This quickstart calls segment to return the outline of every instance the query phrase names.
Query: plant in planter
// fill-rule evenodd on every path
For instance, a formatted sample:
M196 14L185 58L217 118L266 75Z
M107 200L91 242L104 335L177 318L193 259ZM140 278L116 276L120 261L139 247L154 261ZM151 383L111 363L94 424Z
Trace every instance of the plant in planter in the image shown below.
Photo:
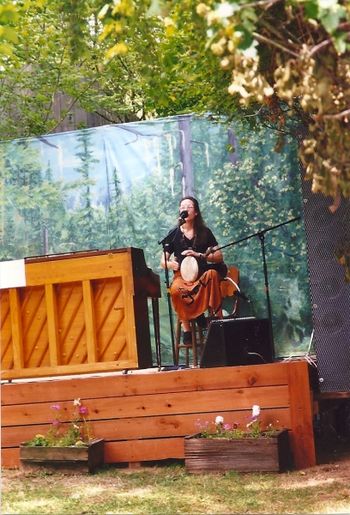
M104 441L101 439L95 439L93 436L88 415L88 408L81 403L80 399L73 400L73 410L69 418L68 425L65 419L63 409L60 404L55 404L50 407L54 413L54 417L50 427L45 435L39 434L35 435L32 439L22 443L20 446L20 457L22 466L44 466L50 468L57 468L70 470L75 469L85 470L92 472L99 466L103 464L104 458Z
M263 471L280 471L291 467L291 457L289 445L288 433L287 429L279 429L271 424L263 429L260 420L260 406L253 405L251 418L244 429L237 424L225 424L222 416L217 416L214 424L206 424L199 433L185 437L185 460L186 470L191 473L214 472L233 470L244 472Z

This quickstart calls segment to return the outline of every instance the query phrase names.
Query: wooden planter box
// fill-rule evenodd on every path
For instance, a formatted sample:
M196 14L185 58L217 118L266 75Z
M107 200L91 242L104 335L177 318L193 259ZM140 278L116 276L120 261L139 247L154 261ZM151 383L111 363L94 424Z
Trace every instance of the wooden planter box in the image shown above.
M95 439L88 446L76 447L72 446L66 447L50 447L28 446L23 443L20 446L20 458L22 467L31 469L35 469L44 467L53 470L58 470L68 472L74 472L79 471L93 473L97 467L104 465L104 439Z
M185 449L185 464L187 472L194 473L220 472L232 470L243 472L279 472L291 468L292 464L289 442L288 430L282 430L274 436L257 438L248 437L239 439L217 439L199 438L198 434L185 437L184 447Z

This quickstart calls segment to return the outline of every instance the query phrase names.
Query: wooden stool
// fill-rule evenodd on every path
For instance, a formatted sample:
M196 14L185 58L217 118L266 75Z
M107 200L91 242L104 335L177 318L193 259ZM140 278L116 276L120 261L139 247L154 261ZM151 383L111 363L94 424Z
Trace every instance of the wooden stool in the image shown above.
M192 359L193 367L198 367L198 362L200 358L204 345L204 339L203 330L198 324L195 319L190 321L190 327L192 335L192 344L183 344L181 340L181 323L179 319L177 319L176 331L175 338L175 365L179 365L179 356L180 350L184 350L185 354L186 366L189 367L190 359L190 349L192 352Z

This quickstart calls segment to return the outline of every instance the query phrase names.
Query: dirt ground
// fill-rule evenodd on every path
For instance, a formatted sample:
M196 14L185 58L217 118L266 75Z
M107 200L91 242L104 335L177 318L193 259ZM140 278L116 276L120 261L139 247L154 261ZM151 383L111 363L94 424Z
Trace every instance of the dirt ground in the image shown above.
M330 444L320 443L317 450L317 458L318 464L314 467L299 472L301 475L309 477L311 481L318 481L326 483L329 483L337 481L346 483L348 485L350 482L350 440L340 442L334 442Z

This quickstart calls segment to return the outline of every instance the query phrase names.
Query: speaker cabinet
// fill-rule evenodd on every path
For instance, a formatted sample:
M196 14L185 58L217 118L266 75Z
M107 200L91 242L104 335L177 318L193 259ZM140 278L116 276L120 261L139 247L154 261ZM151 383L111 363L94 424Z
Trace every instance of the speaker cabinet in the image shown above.
M312 193L310 181L303 181L303 187L305 222L308 256L311 300L314 330L314 337L313 341L316 353L320 387L321 392L350 392L350 283L345 281L345 269L338 261L336 257L338 250L349 248L350 242L350 204L349 199L342 199L337 209L333 213L330 209L331 200L321 195Z
M273 361L273 355L269 329L268 319L256 319L252 317L247 318L225 319L212 321L209 327L200 363L202 368L235 365L242 365L267 363Z

